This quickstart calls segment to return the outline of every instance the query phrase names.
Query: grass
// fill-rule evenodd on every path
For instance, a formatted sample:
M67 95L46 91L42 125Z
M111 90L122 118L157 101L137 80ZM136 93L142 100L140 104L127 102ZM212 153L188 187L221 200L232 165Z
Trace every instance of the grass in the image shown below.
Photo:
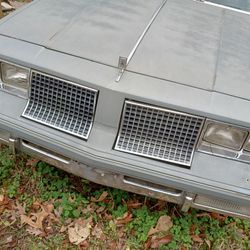
M80 178L70 175L43 162L40 162L25 155L21 155L15 160L6 147L0 147L0 197L4 197L8 204L3 206L0 201L0 248L23 249L144 249L148 248L165 249L250 249L250 222L238 219L200 211L192 210L188 213L181 213L176 206L159 201L120 190L101 186ZM70 242L68 229L72 224L81 219L85 220L91 217L91 232L81 245L76 246ZM38 228L32 228L29 224L21 223L22 213L17 209L17 205L24 209L24 214L31 217L38 212L38 204L45 207L48 203L53 207L50 212L51 220L47 218L43 220L43 228L37 233ZM148 235L149 230L156 225L159 218L164 215L170 216L173 225L168 232L159 232L152 236ZM169 242L161 244L161 238L171 237ZM101 194L105 194L105 198L99 201Z

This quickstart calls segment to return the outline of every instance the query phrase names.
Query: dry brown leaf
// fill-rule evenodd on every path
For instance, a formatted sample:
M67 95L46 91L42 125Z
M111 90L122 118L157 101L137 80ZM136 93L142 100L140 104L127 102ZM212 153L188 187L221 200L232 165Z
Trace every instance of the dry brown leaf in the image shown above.
M193 224L190 226L190 231L189 229L190 235L191 235L195 234L196 226L197 225Z
M101 206L96 210L96 213L100 213L104 212L106 208Z
M5 211L5 209L11 210L12 209L12 205L13 205L11 201L6 195L1 195L0 208L0 214Z
M148 237L148 238L144 246L144 248L145 250L150 248L152 241L151 243L152 237Z
M66 231L67 231L68 227L63 225L62 226L59 232L62 233Z
M98 239L99 239L103 238L104 234L102 230L97 223L93 230L91 234L93 235L91 236L93 236Z
M116 242L112 240L113 241L108 241L107 244L107 249L110 250L117 250L118 248L117 247L117 243Z
M86 240L84 241L79 244L77 249L80 250L85 250L89 249L89 244Z
M112 220L113 218L113 216L109 214L105 213L104 215L104 219L108 220Z
M97 200L95 197L91 197L91 202L101 202L105 200L108 195L108 192L106 191L104 191Z
M129 200L126 204L128 209L130 210L131 209L136 209L140 208L143 204L142 203L137 201L138 200Z
M31 158L26 161L26 166L28 167L32 167L36 165L40 160L33 158Z
M31 235L38 236L45 236L45 233L39 229L31 227L29 227L25 230Z
M171 227L172 229L173 224L170 217L166 215L162 216L161 216L158 221L156 226L151 228L148 233L148 236L152 235L159 232L167 232Z
M151 243L152 241L151 246L151 248L154 249L159 248L161 245L170 243L171 242L173 238L172 235L168 235L163 237L157 238L152 238Z
M2 194L0 194L0 205L4 200L5 196Z
M180 250L187 250L187 247L186 247L182 245L179 249Z
M191 235L191 237L194 242L203 243L204 242L202 238L198 235Z
M50 203L49 203L45 205L43 205L45 211L50 214L51 213L52 213L54 209L54 205Z
M228 216L219 214L217 213L211 212L213 213L210 213L212 218L222 222L226 220Z
M132 215L133 214L126 212L123 217L117 218L117 220L115 222L116 225L120 225L130 223L128 222L132 221Z
M13 236L10 236L8 237L1 242L1 246L6 245L13 242ZM2 247L2 249L3 249L3 248Z
M27 224L34 228L35 228L43 230L43 221L49 214L49 213L45 211L44 207L41 204L41 211L36 213L31 213L31 216L21 215L21 224Z
M211 215L207 212L202 212L204 213L200 213L195 216L198 218L203 217L207 217L211 218Z
M207 239L205 239L205 241L209 249L211 249L211 241Z
M18 211L19 215L24 215L25 213L25 204L23 207L17 200L16 203L15 209Z
M73 226L70 226L68 229L69 241L73 244L78 245L89 237L90 233L91 225L92 221L92 217L88 218L90 219L82 219L82 218L75 221Z
M54 213L57 218L60 218L62 214L63 210L63 209L61 206L59 207L58 208L54 210Z

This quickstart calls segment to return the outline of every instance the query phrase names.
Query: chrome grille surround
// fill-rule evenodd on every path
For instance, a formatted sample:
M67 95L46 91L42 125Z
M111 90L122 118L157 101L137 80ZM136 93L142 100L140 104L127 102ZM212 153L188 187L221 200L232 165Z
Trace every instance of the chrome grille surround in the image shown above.
M42 124L49 126L84 139L87 139L91 130L93 122L97 99L98 91L78 84L36 71L32 71L30 79L30 88L29 99L25 109L22 115L24 117Z
M115 150L126 152L168 162L175 163L186 166L190 166L192 161L193 154L204 122L204 118L158 107L132 101L125 101L119 132L115 146Z

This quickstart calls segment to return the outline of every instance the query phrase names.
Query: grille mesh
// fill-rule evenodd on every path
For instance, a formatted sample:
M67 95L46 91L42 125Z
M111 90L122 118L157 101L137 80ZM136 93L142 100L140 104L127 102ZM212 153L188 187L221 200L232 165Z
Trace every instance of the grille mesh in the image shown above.
M246 205L239 204L234 202L221 199L219 199L212 197L208 197L201 195L197 195L194 202L194 207L202 209L203 208L205 208L215 210L219 210L223 212L228 212L236 215L245 217L250 218L250 205L246 206Z
M115 148L117 150L144 156L170 162L178 163L183 165L190 166L194 149L203 123L203 118L168 110L131 101L126 101L125 104L119 133Z
M87 139L91 129L94 115L97 96L97 91L54 77L33 71L31 77L30 99L22 116L27 118L60 130L64 131L82 138Z

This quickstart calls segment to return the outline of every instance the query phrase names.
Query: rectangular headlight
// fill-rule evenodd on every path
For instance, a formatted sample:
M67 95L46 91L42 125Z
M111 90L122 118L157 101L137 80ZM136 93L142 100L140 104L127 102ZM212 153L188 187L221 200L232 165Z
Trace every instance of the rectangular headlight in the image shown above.
M29 85L29 78L30 70L26 68L9 63L3 62L1 62L1 78L3 85L4 89L8 90L8 91L18 95L20 95L24 97L28 97L27 96Z
M218 123L209 123L207 127L203 138L206 142L235 150L240 150L243 146L248 134L248 131L235 127L226 124Z
M246 144L244 148L245 150L250 152L250 138L249 138L247 143Z

